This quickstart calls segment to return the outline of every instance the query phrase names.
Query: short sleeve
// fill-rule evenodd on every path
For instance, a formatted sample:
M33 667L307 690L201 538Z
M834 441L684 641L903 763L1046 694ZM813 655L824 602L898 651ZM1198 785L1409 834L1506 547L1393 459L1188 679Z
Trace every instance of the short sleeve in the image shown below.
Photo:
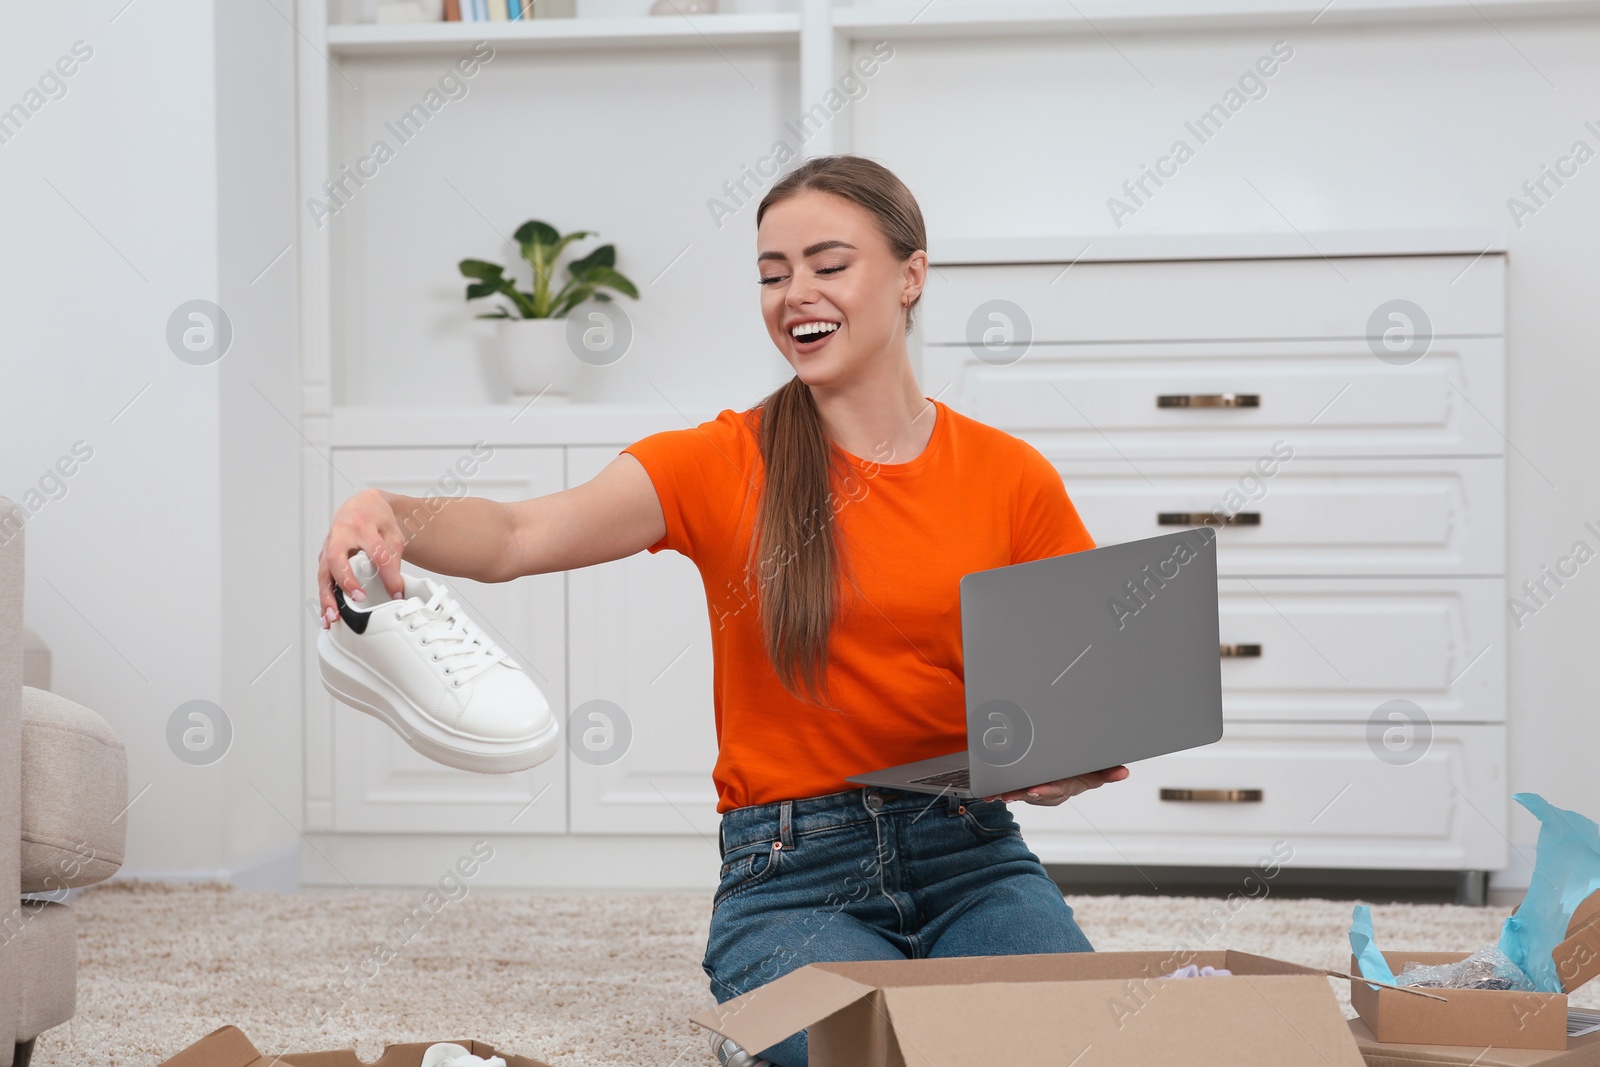
M695 560L701 547L718 534L718 527L728 521L727 500L747 483L748 447L740 424L742 415L726 409L714 420L684 429L663 431L648 436L620 450L634 456L644 467L656 491L665 518L666 534L647 549L652 553L670 549Z
M1013 528L1013 564L1026 562L1095 548L1096 544L1088 532L1069 496L1059 470L1032 445L1019 441L1021 447L1019 484L1016 515Z

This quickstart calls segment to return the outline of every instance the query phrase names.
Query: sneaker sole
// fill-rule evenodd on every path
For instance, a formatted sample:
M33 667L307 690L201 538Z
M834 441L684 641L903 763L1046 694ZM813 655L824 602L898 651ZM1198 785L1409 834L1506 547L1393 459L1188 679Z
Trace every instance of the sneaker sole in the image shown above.
M423 715L392 685L338 647L323 633L318 637L319 673L323 686L333 697L383 722L417 752L434 761L453 768L480 773L511 773L530 769L547 761L555 752L559 742L559 722L553 715L548 729L530 741L498 742L454 737Z

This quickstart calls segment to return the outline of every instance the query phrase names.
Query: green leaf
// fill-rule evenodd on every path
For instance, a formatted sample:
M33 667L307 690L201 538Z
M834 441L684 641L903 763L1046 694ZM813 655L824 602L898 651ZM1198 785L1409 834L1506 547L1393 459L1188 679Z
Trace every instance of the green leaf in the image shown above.
M585 256L569 264L569 270L575 275L579 275L591 267L598 266L613 267L615 263L615 246L611 244L606 244L595 249Z
M515 231L514 238L517 243L525 247L530 244L554 245L560 241L560 236L557 230L546 223L536 220L528 220Z
M540 244L530 244L522 247L520 254L524 260L528 262L533 269L534 286L536 291L542 286L548 286L555 259L551 246Z
M466 297L469 300L485 297L500 292L500 286L486 282L475 282L467 286Z
M511 315L503 309L490 313L480 314L474 317L480 319L502 319L511 318Z
M573 242L594 235L592 231L578 231L563 237L553 246L541 246L545 253L544 259L547 269L552 269L562 252Z
M575 282L569 282L554 299L551 317L564 317L575 307L589 297L591 288Z
M497 281L503 275L503 269L500 265L476 259L465 259L459 262L459 270L463 276L477 279L483 282L490 283Z
M536 317L549 317L551 308L550 287L555 264L563 248L573 241L588 235L584 231L562 237L546 226L544 230L532 229L526 223L519 233L529 229L529 236L534 239L523 244L521 248L522 257L528 261L533 270L534 284L532 295ZM549 241L542 239L548 237L555 240Z
M638 299L638 291L630 280L618 272L606 266L594 266L583 272L582 279L585 283L597 286L604 286L615 289L633 298Z

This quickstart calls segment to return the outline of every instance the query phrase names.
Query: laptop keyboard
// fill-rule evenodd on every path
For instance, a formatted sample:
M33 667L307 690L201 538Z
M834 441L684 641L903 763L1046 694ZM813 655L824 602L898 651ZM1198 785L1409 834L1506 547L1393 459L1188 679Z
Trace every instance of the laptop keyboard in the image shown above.
M941 786L971 791L969 768L958 768L931 775L909 779L910 784Z

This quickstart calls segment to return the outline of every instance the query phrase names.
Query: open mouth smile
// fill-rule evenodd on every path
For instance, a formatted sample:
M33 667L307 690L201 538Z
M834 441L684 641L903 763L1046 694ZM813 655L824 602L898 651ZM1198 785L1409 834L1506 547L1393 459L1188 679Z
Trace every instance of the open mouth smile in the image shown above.
M808 352L818 349L836 332L841 328L841 323L828 320L809 320L791 326L789 332L797 351Z

